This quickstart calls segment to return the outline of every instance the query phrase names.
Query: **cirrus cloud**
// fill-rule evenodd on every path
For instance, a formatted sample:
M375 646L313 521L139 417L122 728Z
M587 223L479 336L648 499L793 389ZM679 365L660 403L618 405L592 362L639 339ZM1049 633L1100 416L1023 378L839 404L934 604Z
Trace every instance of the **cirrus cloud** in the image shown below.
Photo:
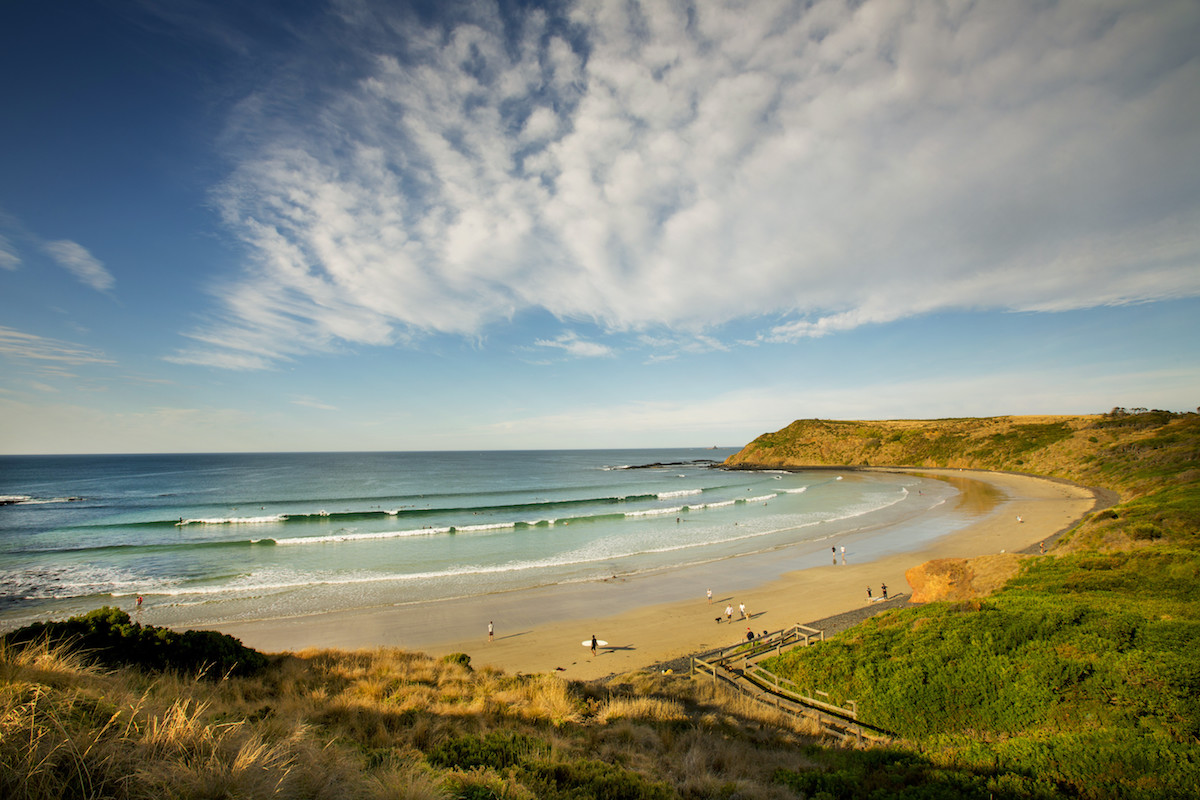
M85 248L74 241L67 240L47 241L43 246L44 250L58 263L85 284L99 291L106 291L115 285L115 279L102 263Z
M480 3L428 22L368 0L336 4L325 45L294 53L288 69L245 100L231 124L235 168L213 195L224 222L248 253L244 271L217 289L222 312L191 334L200 345L175 359L248 368L345 343L389 345L436 333L470 336L537 308L605 330L712 337L732 320L764 319L760 340L786 342L947 309L1055 311L1200 295L1200 121L1193 112L1200 104L1200 7L1188 2L1105 4L867 2L576 2L559 11ZM539 346L579 347L581 341L541 339Z

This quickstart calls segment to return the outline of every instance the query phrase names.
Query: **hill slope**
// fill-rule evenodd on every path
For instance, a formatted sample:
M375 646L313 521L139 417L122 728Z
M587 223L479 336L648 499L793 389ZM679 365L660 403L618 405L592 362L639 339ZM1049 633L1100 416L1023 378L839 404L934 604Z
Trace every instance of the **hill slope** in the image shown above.
M855 698L862 717L899 733L955 775L993 771L995 797L1171 798L1200 795L1200 701L1200 602L1193 597L1200 572L1200 415L1147 412L1080 417L1004 418L870 423L804 420L756 440L729 461L738 466L902 465L1011 470L1044 474L1119 491L1127 501L1092 515L1050 557L1028 556L1013 565L1017 576L990 597L935 603L878 616L816 648L798 648L768 664L771 669L799 685L819 684L835 695ZM872 796L864 779L839 782L834 796ZM804 774L804 785L825 788L834 776ZM931 564L925 568L970 572L974 563Z
M1123 547L1134 541L1150 541L1164 538L1193 545L1200 542L1200 414L1175 414L1159 411L1132 413L1118 408L1108 414L1072 416L1019 416L934 420L861 421L799 420L776 432L763 434L724 462L730 468L866 467L871 466L933 467L1013 471L1058 478L1117 492L1126 504L1094 515L1074 538L1072 547Z

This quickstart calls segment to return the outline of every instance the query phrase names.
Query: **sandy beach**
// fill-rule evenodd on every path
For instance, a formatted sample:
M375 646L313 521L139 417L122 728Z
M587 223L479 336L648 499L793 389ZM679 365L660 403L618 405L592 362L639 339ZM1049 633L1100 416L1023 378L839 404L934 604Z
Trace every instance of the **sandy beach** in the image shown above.
M316 647L355 649L388 646L437 654L466 652L476 668L489 665L514 673L554 672L572 679L593 679L626 672L744 639L748 627L757 633L821 619L868 605L867 587L877 599L886 583L890 597L909 593L904 571L931 559L975 556L1026 550L1078 521L1097 501L1090 489L1061 482L1006 473L921 469L913 473L976 482L977 491L964 491L959 502L979 506L972 524L914 550L859 563L853 559L789 573L767 583L743 586L734 567L698 573L695 600L680 601L652 576L553 587L481 597L264 620L231 622L212 626L266 652L296 651ZM608 643L594 655L583 643L594 635ZM488 642L487 622L495 622L495 640ZM726 606L734 608L732 624L723 620ZM739 605L744 603L750 619L740 618ZM704 594L710 587L713 593L711 605Z

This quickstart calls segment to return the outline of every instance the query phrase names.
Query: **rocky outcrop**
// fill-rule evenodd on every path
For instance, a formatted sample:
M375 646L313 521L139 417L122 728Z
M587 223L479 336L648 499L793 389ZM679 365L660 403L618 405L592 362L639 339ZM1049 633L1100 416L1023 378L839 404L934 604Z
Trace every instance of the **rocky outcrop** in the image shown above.
M1017 574L1022 556L1015 554L997 554L968 559L936 559L912 568L906 572L906 580L913 589L911 601L921 603L943 600L961 601L984 597L1002 587L1006 582Z

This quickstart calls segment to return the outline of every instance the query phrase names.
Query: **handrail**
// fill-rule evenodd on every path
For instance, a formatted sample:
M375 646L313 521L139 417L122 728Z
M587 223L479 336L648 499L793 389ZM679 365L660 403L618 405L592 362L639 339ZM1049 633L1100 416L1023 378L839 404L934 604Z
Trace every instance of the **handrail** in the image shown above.
M758 665L758 661L796 646L806 646L824 639L824 631L799 624L745 642L708 651L693 656L691 660L691 675L698 672L710 674L714 684L722 678L740 692L756 700L796 715L815 719L818 725L829 734L842 737L853 737L859 742L891 743L893 737L858 720L857 700L847 700L845 707L828 702L829 694L816 688L810 694L795 683ZM730 662L741 660L741 669L732 669ZM814 695L823 695L826 700L819 699Z

